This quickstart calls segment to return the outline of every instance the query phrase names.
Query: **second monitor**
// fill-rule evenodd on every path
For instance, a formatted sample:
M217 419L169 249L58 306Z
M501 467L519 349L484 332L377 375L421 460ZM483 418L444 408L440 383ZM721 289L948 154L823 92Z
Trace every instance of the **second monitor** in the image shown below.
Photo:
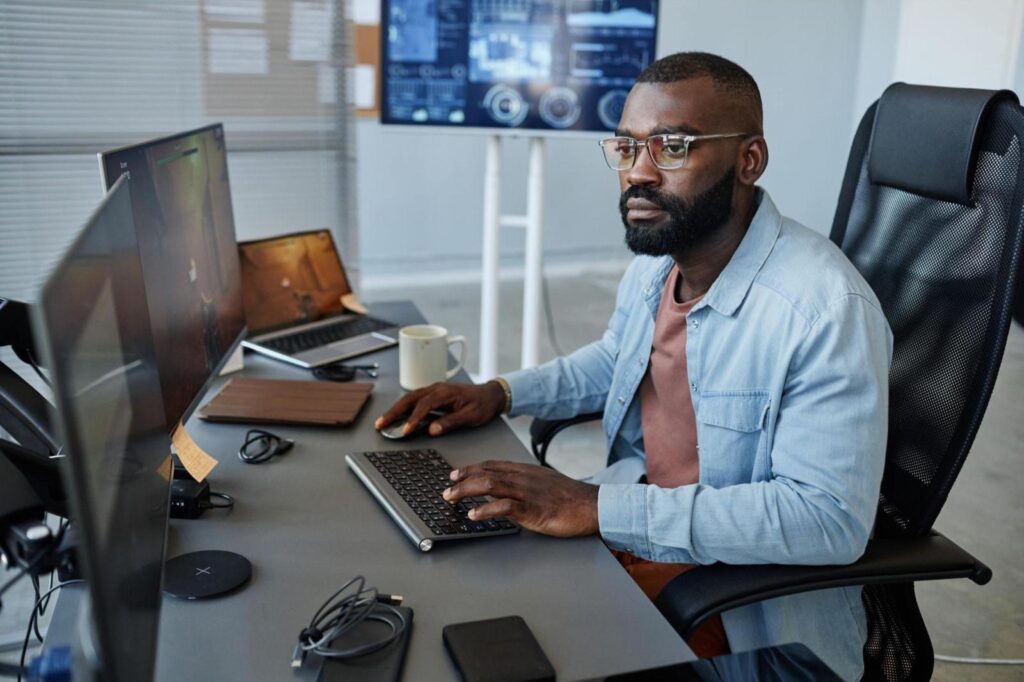
M100 164L105 187L110 188L124 172L131 176L133 216L136 228L163 394L168 430L190 417L208 385L246 334L238 255L229 182L223 126L216 124L188 132L100 154Z

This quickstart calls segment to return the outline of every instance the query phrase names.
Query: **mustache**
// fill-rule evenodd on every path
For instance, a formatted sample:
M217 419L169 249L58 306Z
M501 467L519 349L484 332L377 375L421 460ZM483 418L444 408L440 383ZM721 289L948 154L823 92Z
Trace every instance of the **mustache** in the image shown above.
M629 187L620 194L619 209L623 217L627 214L628 210L626 204L631 199L637 198L646 200L656 205L661 209L667 211L672 207L673 203L669 197L659 190L652 187L641 185L634 185Z

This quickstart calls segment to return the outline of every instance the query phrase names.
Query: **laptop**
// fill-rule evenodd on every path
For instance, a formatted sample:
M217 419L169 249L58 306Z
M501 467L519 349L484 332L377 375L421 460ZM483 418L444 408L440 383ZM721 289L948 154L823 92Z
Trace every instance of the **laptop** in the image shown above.
M306 368L313 368L396 345L398 336L398 325L370 316L359 303L347 279L341 260L329 230L317 230L239 243L243 300L250 336L242 343L245 347L275 359Z

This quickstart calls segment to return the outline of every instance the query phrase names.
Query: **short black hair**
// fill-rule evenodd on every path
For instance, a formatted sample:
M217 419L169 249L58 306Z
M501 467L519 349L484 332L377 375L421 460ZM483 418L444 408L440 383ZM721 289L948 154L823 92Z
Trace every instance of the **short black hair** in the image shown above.
M756 82L748 72L736 63L717 55L703 52L680 52L662 58L650 64L637 78L637 83L670 83L698 77L710 77L717 86L754 106L759 120L763 117L763 111L760 93Z

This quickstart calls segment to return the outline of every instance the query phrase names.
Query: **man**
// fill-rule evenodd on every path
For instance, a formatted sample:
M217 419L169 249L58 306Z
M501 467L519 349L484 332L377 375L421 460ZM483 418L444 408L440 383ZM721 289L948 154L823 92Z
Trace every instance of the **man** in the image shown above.
M565 357L476 386L438 384L403 397L376 422L379 429L410 411L408 429L439 407L450 412L430 426L431 436L487 422L503 411L552 419L601 410L609 445L609 467L584 483L542 467L489 461L455 471L447 500L487 494L496 499L475 511L475 520L507 515L531 530L561 537L598 533L650 597L689 565L714 563L843 564L858 559L872 530L884 460L891 333L874 293L837 248L824 237L780 215L769 196L755 185L768 163L760 96L753 78L735 63L707 53L681 53L657 61L642 73L627 100L616 136L601 143L608 165L618 172L627 246L638 254L620 282L614 311L603 338ZM859 588L841 588L775 599L730 611L721 616L728 647L735 651L801 641L845 679L860 678L866 626ZM721 650L702 641L703 654Z

